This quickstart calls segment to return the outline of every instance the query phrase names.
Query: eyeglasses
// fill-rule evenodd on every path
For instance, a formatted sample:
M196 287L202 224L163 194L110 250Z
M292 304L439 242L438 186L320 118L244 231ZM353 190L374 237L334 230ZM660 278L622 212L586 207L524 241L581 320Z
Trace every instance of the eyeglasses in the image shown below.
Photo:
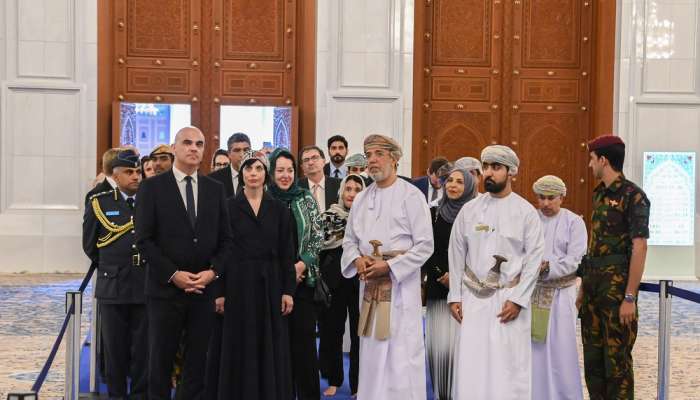
M317 155L307 158L303 158L302 160L302 163L306 163L304 164L311 162L315 162L321 159L321 157Z

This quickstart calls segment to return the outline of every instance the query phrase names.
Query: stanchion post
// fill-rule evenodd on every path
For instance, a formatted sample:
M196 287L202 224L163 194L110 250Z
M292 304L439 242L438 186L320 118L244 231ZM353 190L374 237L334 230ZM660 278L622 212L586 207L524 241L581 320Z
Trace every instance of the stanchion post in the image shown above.
M91 331L90 346L90 358L89 390L92 394L98 392L97 381L97 352L99 341L98 323L99 319L99 306L93 290L92 306ZM92 283L94 289L97 280L93 274Z
M673 285L673 281L665 280L659 281L659 322L658 345L658 363L657 386L657 400L669 400L670 359L670 335L671 313L671 305L672 297L668 292L668 287Z
M66 312L70 314L70 318L67 329L66 336L66 359L65 390L65 400L77 400L79 396L79 367L81 346L80 345L81 331L82 293L79 291L70 291L66 293Z

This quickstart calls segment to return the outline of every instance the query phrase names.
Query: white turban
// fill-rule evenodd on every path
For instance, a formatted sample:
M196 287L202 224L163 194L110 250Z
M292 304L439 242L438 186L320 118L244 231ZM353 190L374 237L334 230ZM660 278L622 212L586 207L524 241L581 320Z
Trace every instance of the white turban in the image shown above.
M463 169L469 171L478 170L479 174L483 174L482 165L480 161L475 158L471 157L462 157L455 162L454 167L458 169Z
M533 185L533 190L536 194L544 196L566 196L566 188L565 184L563 180L556 176L551 175L547 175L538 179Z
M364 149L366 152L369 147L379 147L389 151L391 156L395 161L399 161L403 154L400 146L394 139L384 135L376 134L371 134L365 138L364 143Z
M484 149L481 154L481 159L482 163L497 163L505 166L509 168L509 175L513 176L517 175L519 164L520 162L515 152L509 147L501 145L492 145L485 148Z

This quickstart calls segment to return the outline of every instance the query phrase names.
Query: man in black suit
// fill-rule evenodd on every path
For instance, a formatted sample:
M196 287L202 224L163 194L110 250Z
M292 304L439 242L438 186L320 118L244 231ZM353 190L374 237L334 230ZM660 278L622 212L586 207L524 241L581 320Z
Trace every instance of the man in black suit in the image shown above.
M251 149L250 138L244 133L238 132L230 136L227 142L228 154L230 161L230 166L226 168L223 168L210 174L210 177L220 182L224 185L226 193L226 197L233 197L238 191L238 176L240 167L244 153Z
M301 168L304 173L305 177L299 180L299 185L304 188L310 190L317 202L321 213L328 209L332 204L337 203L340 185L341 180L331 177L326 177L323 172L323 167L325 159L323 151L318 147L313 145L302 147L299 157Z
M435 157L430 163L426 176L419 177L413 180L413 184L422 192L430 206L432 206L442 198L442 191L440 190L442 186L438 174L438 170L449 162L445 157Z
M348 142L342 135L334 135L327 140L327 145L330 161L324 165L323 171L324 175L342 180L348 173L347 168L344 164L348 153Z
M149 349L148 388L150 400L170 399L172 367L181 337L184 331L184 355L182 380L177 389L179 399L202 399L204 391L204 375L208 345L214 313L214 301L210 283L224 275L231 239L231 235L223 186L214 180L197 173L203 156L205 139L201 131L194 127L185 127L177 133L173 146L174 164L171 170L143 181L139 190L135 218L137 244L147 263L146 293L149 330Z
M86 208L83 224L83 249L93 263L97 263L95 294L99 304L102 342L104 349L104 370L110 398L127 398L127 376L131 379L130 399L147 399L147 360L148 344L144 339L147 335L147 326L144 288L145 272L141 257L135 245L136 241L132 221L135 196L140 180L140 167L139 156L132 150L122 150L112 162L113 171L112 175L117 187L92 195Z

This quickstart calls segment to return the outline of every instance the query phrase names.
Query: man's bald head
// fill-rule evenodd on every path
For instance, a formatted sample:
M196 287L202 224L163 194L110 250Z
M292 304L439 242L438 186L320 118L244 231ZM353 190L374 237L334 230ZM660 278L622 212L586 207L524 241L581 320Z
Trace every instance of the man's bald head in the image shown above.
M185 173L190 174L194 172L198 169L203 157L205 142L205 138L201 130L193 126L188 126L179 130L176 134L172 149L175 156L175 167Z
M182 128L177 132L175 136L174 143L176 143L180 142L187 133L193 133L199 136L204 142L204 136L201 130L198 128L194 126L187 126Z

